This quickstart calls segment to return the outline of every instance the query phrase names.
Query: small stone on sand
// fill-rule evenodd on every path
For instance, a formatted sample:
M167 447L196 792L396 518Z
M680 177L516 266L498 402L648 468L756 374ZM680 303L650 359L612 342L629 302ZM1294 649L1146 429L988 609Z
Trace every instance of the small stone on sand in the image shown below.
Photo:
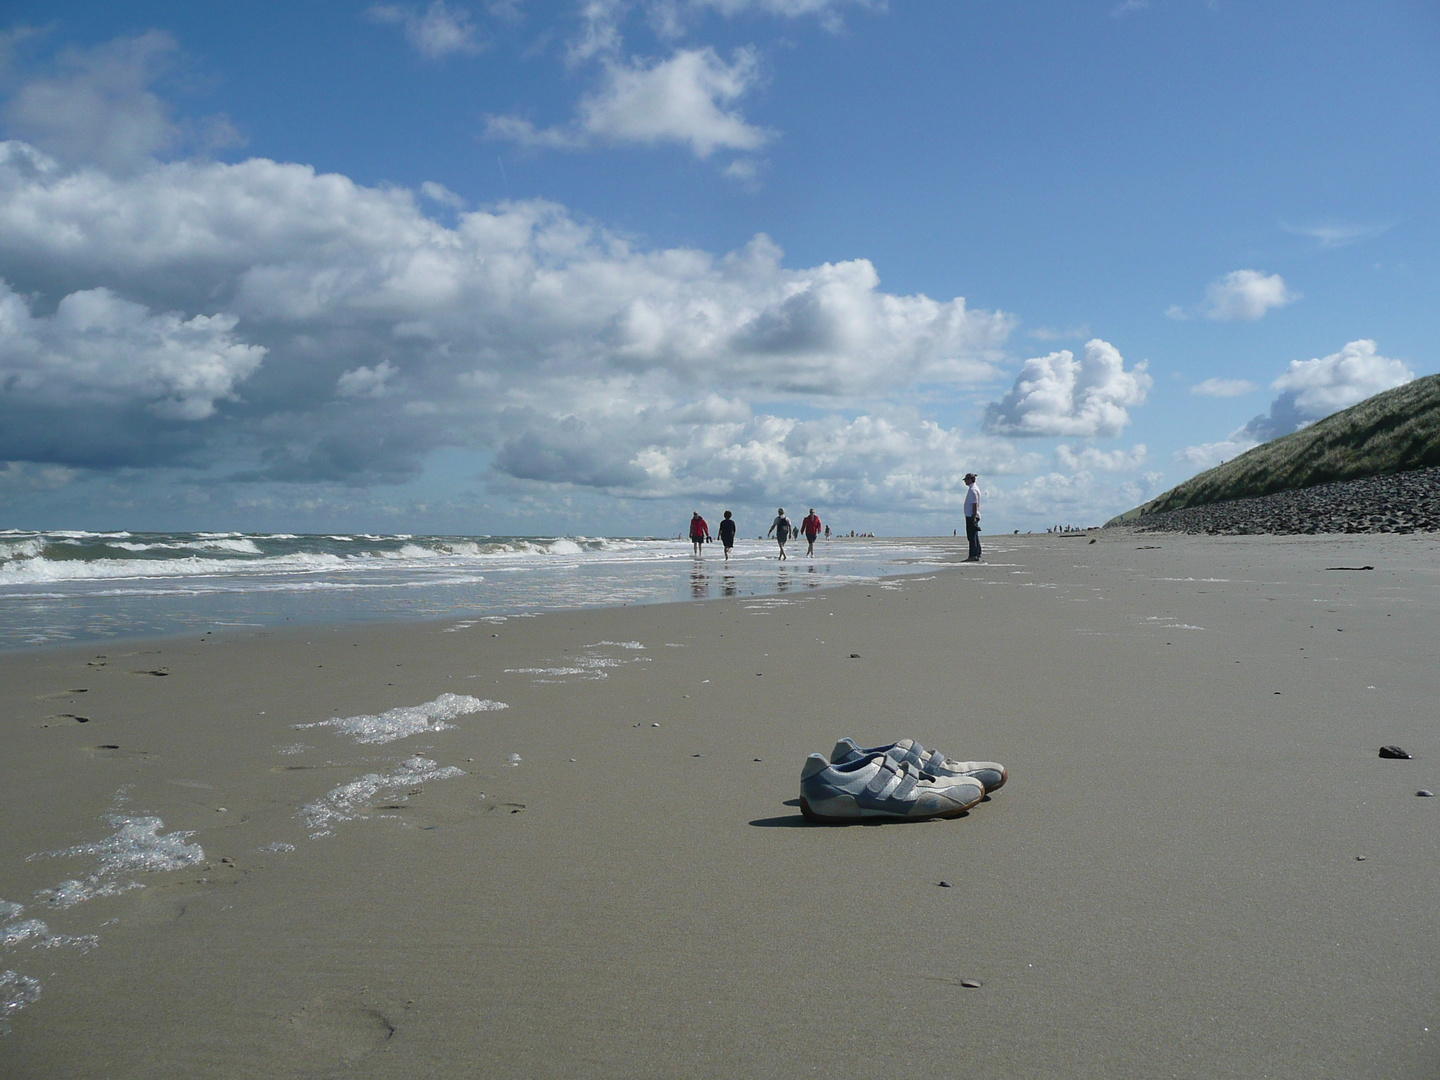
M960 985L965 988L979 988L983 985L979 980L971 979L961 979Z
M856 653L851 653L849 658L860 658L860 654Z
M1390 744L1382 746L1379 750L1378 756L1382 759L1411 759L1411 755L1407 752L1397 745Z
M1419 789L1416 793L1417 797L1434 797L1434 792L1428 789Z
M1366 861L1366 856L1362 855L1358 855L1355 857L1356 861Z
M938 887L945 888L951 888L952 886L951 882L943 879L937 883Z

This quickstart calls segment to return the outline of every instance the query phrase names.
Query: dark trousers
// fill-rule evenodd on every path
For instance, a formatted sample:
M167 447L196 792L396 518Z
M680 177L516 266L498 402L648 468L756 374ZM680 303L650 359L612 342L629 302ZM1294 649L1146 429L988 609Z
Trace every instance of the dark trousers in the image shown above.
M976 517L966 517L965 521L966 525L967 538L969 545L969 559L980 559L982 554L979 536L980 532L980 527Z

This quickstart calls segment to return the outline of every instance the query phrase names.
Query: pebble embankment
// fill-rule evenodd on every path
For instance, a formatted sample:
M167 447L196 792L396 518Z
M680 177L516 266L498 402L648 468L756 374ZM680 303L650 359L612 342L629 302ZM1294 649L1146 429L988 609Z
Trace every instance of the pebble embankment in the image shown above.
M1147 515L1125 523L1136 530L1220 534L1404 533L1440 530L1440 466L1415 471L1362 478L1275 493L1261 497L1239 499Z

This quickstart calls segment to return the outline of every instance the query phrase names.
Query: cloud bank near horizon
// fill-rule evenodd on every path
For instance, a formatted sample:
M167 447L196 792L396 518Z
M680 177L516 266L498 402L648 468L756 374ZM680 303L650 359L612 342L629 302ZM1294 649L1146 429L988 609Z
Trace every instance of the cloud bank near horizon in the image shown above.
M28 144L0 143L0 368L3 459L59 468L240 462L240 478L303 482L390 483L415 474L426 454L443 446L484 448L507 477L651 498L697 491L767 494L801 482L837 501L913 499L916 506L948 506L966 468L1011 472L1033 462L1003 439L965 435L924 418L909 400L921 387L971 390L997 378L1014 319L953 300L887 293L866 259L787 270L779 248L763 234L724 257L689 249L644 250L552 203L528 200L459 214L453 228L428 218L409 190L367 188L344 177L257 158L237 164L183 160L117 176L95 167L70 168ZM43 411L56 437L39 441L21 417ZM773 413L785 401L822 414L799 419Z

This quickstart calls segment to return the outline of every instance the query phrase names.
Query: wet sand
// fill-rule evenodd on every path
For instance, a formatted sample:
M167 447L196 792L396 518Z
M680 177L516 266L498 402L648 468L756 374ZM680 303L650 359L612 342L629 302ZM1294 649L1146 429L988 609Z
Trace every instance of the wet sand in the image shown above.
M296 629L0 654L0 896L56 935L98 935L99 945L0 949L0 965L44 986L0 1040L0 1077L869 1077L907 1072L996 1077L1423 1077L1439 1070L1440 800L1414 796L1440 784L1440 537L1202 537L1107 531L1098 537L988 537L988 561L865 586L487 622ZM842 828L805 825L794 802L803 758L844 734L870 744L908 735L958 756L1001 759L1011 770L1008 787L957 821ZM145 886L55 910L33 894L95 870L94 855L28 858L110 836L110 813L159 817L204 859L172 871L102 877ZM386 744L363 744L335 729L292 726L431 702L446 692L507 703ZM314 840L300 810L365 774L388 775L414 754L465 775L383 788ZM1415 760L1379 760L1383 743L1400 743Z

